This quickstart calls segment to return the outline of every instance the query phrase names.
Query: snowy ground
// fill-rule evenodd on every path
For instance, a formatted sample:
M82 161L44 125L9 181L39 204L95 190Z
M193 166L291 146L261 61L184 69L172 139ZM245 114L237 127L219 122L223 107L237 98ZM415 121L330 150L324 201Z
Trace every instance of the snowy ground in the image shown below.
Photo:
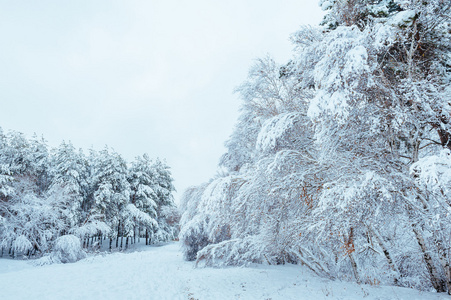
M183 261L178 244L173 243L162 247L138 247L135 252L91 256L77 263L52 265L36 267L25 261L0 259L0 299L122 299L262 299L350 299L404 299L408 300L431 299L451 299L444 294L428 293L408 289L389 287L377 287L330 281L314 276L307 270L300 266L256 266L249 268L237 268L215 269L211 268L195 269L193 263Z

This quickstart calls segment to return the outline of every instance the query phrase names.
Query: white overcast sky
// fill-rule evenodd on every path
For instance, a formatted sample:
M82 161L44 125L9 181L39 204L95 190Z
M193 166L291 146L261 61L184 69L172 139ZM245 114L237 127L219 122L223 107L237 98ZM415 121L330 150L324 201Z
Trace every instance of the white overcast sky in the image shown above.
M101 150L105 144L113 148L129 161L144 153L165 159L171 167L179 196L187 186L202 183L215 174L219 157L225 152L224 143L232 131L240 104L239 95L233 93L234 88L246 79L248 69L255 59L269 54L282 63L289 58L292 47L288 37L303 24L318 25L323 15L316 0L240 0L218 1L209 0L87 1L6 1L0 0L0 126L5 130L15 130L25 133L29 138L34 132L45 137L50 146L57 146L62 140L71 141L76 148Z

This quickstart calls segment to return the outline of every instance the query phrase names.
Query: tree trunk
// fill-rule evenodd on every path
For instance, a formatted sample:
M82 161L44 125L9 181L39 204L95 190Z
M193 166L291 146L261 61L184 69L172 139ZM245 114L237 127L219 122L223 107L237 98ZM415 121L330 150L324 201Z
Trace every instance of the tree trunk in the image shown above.
M136 226L134 226L134 231L133 242L135 245L136 241Z
M368 228L371 233L376 239L383 252L385 257L386 257L389 267L395 274L394 279L394 284L397 285L398 285L398 275L399 273L396 267L395 266L390 254L384 243L382 239L377 232L373 230L369 225Z
M146 230L146 245L149 245L148 241L149 239L149 235L147 227Z
M438 132L442 146L448 148L450 151L451 149L451 135L450 133L443 129L439 129Z
M361 284L361 281L359 276L358 271L357 265L354 258L353 253L349 253L349 255L348 255L350 259L351 264L356 281L359 284Z
M118 248L118 245L120 233L120 228L121 222L119 221L117 229L117 233L116 244L116 248Z
M442 264L446 278L445 284L447 289L448 295L451 295L451 266L450 266L448 258L447 259L446 254L442 255L440 255L440 260Z
M441 265L442 265L445 276L445 282L448 293L448 295L451 295L451 268L447 254L447 251L443 248L443 244L442 240L436 238L435 243L436 245L438 250L439 258Z
M128 249L129 241L129 237L126 237L126 242L125 247L126 251ZM131 241L131 238L130 239Z
M439 122L431 124L433 126L432 127L436 129L439 136L441 145L445 148L447 148L451 150L451 133L444 129L443 128L441 123L446 124L448 124L449 121L446 116L442 116Z
M358 273L358 269L356 261L355 261L353 253L355 252L354 237L354 228L352 227L351 226L349 235L347 239L346 241L345 239L345 247L350 260L354 275L357 283L360 284L361 282L360 277Z
M413 163L417 162L419 159L419 153L420 145L421 141L417 140L416 139L413 143L413 147L412 162Z
M445 283L440 279L440 275L435 267L431 257L428 251L424 240L420 232L414 226L413 231L417 240L419 246L423 254L424 261L425 261L428 272L429 273L431 282L434 288L438 292L445 292Z
M113 240L110 236L109 243L109 249L111 253L112 250L112 244Z

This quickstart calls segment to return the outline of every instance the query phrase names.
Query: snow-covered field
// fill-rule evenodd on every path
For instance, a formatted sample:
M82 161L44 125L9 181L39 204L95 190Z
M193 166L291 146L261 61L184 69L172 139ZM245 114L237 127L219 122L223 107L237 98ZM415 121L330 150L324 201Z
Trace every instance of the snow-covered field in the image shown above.
M133 252L91 256L81 261L71 264L59 264L36 267L26 261L0 259L0 299L122 299L262 299L405 299L409 300L424 299L451 299L446 294L428 293L402 288L359 285L345 282L335 282L316 277L303 267L294 265L276 266L267 266L261 265L245 268L236 267L223 269L203 268L195 269L193 263L183 261L178 242L159 247L150 247L140 246Z

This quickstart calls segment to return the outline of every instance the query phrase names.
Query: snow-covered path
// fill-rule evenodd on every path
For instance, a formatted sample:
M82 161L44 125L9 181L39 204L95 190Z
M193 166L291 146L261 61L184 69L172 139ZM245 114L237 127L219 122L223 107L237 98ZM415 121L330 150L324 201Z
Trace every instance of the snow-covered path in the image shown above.
M333 282L313 276L309 271L300 266L257 266L250 268L237 268L215 269L211 268L195 269L192 263L183 261L178 244L173 243L162 247L140 247L142 251L93 256L74 264L64 264L35 267L24 261L0 260L0 299L122 299L256 299L404 299L409 300L432 299L450 299L445 294L426 293L408 289L385 287L359 286L351 283Z

